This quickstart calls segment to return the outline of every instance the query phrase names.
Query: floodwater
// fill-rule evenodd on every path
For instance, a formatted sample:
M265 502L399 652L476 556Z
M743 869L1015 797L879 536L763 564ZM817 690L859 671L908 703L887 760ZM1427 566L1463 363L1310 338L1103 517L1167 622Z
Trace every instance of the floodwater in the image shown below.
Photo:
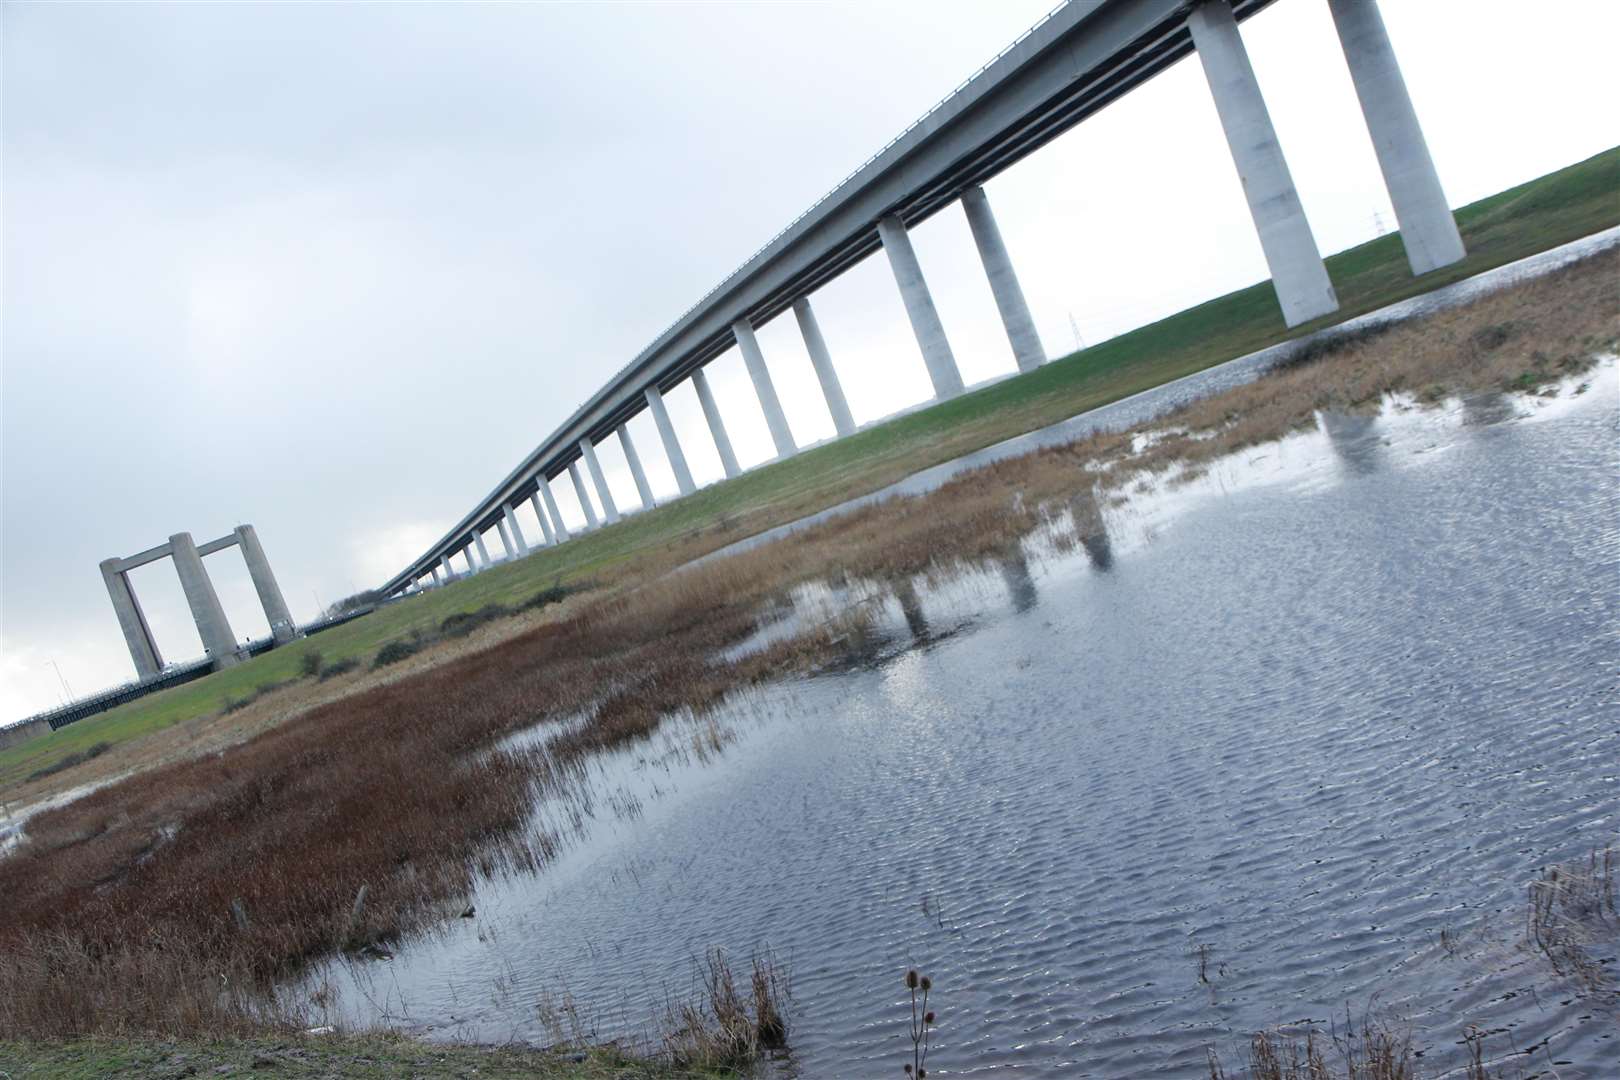
M847 586L802 590L790 619L814 619L843 602L875 604L879 616L861 663L743 695L720 718L729 746L690 721L672 721L654 742L600 761L578 840L540 875L491 881L475 896L477 914L383 961L333 971L342 1010L436 1037L551 1040L543 1006L571 997L581 1026L596 1037L633 1036L692 980L694 960L718 944L740 959L767 949L791 968L791 1055L770 1070L807 1079L896 1074L909 1053L906 968L931 975L939 1024L929 1070L939 1076L1015 1071L1019 1077L1207 1077L1207 1047L1236 1062L1248 1032L1279 1025L1359 1023L1367 1009L1410 1022L1427 1068L1456 1067L1464 1022L1487 1030L1486 1052L1534 1075L1612 1079L1620 1053L1615 996L1579 995L1523 943L1525 885L1543 867L1615 840L1620 799L1620 442L1620 388L1612 359L1578 392L1547 400L1488 396L1429 411L1391 406L1379 417L1323 417L1317 429L1222 461L1191 482L1145 484L1104 510L1105 532L1066 542L1062 523L1027 542L1025 554L955 580L887 593Z

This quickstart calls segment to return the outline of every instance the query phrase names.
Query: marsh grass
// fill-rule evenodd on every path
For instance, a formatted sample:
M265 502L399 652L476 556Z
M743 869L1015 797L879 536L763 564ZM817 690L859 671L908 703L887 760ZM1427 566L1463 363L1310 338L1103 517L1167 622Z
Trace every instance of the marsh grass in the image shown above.
M1245 1065L1228 1072L1213 1049L1209 1051L1208 1080L1424 1080L1446 1076L1459 1076L1464 1080L1506 1080L1508 1073L1490 1069L1485 1058L1486 1033L1475 1027L1466 1027L1463 1033L1464 1060L1459 1069L1446 1069L1442 1072L1425 1072L1421 1053L1415 1049L1410 1027L1396 1020L1367 1013L1357 1026L1347 1012L1343 1027L1334 1024L1327 1033L1312 1027L1300 1032L1280 1031L1258 1032L1251 1037L1244 1056Z
M1586 861L1555 865L1545 869L1527 887L1527 938L1560 975L1568 977L1587 993L1603 989L1614 977L1595 955L1595 946L1620 944L1620 914L1616 907L1613 846L1593 851Z
M1550 382L1620 340L1619 253L1612 252L1455 309L1354 341L1134 430L1108 432L960 475L926 496L873 503L752 549L692 566L712 540L675 544L597 579L591 592L569 596L558 583L515 612L475 618L465 633L418 633L393 663L334 682L295 711L256 719L237 743L145 770L29 820L28 844L0 861L6 923L0 927L0 1034L65 1036L97 1032L239 1030L256 1015L246 1002L262 994L267 1023L280 1014L274 987L315 958L400 939L444 920L485 877L539 870L557 850L559 836L536 823L540 804L578 805L585 759L647 739L672 714L700 718L751 685L836 664L860 638L861 616L815 626L742 655L734 654L797 584L860 579L893 590L1007 559L1030 531L1061 518L1072 520L1077 541L1106 552L1099 505L1141 474L1189 468L1310 425L1317 409L1371 409L1390 392L1494 390L1527 374ZM539 732L538 742L518 750L491 749L519 731ZM241 712L253 719L282 700L280 693ZM238 900L248 917L244 928L230 913ZM368 899L356 917L350 912L362 887Z
M296 680L286 680L264 683L256 686L250 694L241 698L227 697L223 708L224 713L229 714L242 711L262 699L292 686Z
M789 997L786 974L770 957L754 956L747 992L738 989L737 978L724 951L716 948L710 950L701 965L699 990L686 1001L668 1008L661 1042L664 1054L677 1066L711 1069L733 1069L748 1066L766 1052L787 1046L786 1010Z
M1410 1032L1395 1026L1365 1020L1359 1032L1324 1034L1312 1028L1300 1036L1268 1031L1253 1035L1247 1051L1247 1072L1228 1075L1212 1052L1210 1058L1210 1080L1405 1080L1417 1080L1416 1064Z
M1363 1016L1360 1028L1353 1028L1347 1016L1345 1030L1259 1031L1249 1040L1243 1066L1228 1072L1213 1049L1209 1053L1209 1080L1438 1080L1442 1077L1459 1077L1463 1080L1505 1080L1523 1076L1523 1072L1508 1074L1506 1066L1495 1070L1486 1060L1486 1033L1475 1026L1463 1029L1463 1063L1458 1068L1428 1073L1414 1047L1410 1029L1390 1020Z
M99 742L41 768L30 775L29 779L36 780L51 776L97 758L111 748L109 743Z
M353 658L345 658L322 666L319 671L318 679L323 682L336 678L354 671L361 667L360 660Z

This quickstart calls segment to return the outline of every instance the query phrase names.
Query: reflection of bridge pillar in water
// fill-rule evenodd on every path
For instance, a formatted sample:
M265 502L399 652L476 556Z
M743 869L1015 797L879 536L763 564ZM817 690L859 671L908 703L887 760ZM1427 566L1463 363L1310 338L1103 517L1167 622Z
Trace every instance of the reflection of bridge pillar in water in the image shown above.
M1080 537L1081 544L1097 571L1109 571L1113 565L1113 556L1110 537L1104 524L1099 520L1095 526Z
M1033 580L1026 555L1021 546L1015 544L1006 555L997 560L998 568L1007 586L1014 612L1023 613L1033 608L1038 601L1038 590Z
M1463 414L1463 422L1466 427L1483 427L1503 422L1514 418L1518 414L1512 395L1496 391L1488 391L1482 393L1468 394L1462 398Z
M1377 472L1383 464L1383 444L1377 433L1377 416L1340 413L1317 410L1316 415L1317 425L1327 438L1332 451L1352 474L1363 475Z
M917 643L926 642L931 634L915 587L911 581L907 579L895 587L894 593L898 601L910 632Z

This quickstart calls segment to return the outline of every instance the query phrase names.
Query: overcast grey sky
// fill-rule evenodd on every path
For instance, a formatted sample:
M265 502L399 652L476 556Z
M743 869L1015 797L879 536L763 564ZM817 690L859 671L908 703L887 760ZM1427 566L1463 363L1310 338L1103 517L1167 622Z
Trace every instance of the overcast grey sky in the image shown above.
M78 695L134 675L96 566L189 530L199 542L254 522L296 617L385 578L434 540L618 367L771 235L1047 11L1047 0L911 3L818 4L3 4L3 546L0 550L0 724L59 702L59 671ZM1187 61L986 185L1049 353L1104 337L1265 276L1264 265L1197 61ZM1620 34L1620 5L1606 0L1384 0L1382 8L1451 202L1461 204L1620 143L1612 49ZM1285 0L1243 25L1246 40L1319 243L1337 251L1393 221L1323 0ZM815 294L818 314L858 422L923 400L929 384L881 254ZM914 242L970 383L1014 367L961 213L950 209L916 229ZM833 431L791 317L764 326L759 336L800 443ZM166 560L131 574L167 660L203 651ZM767 457L770 438L734 349L709 369L744 464ZM238 638L267 632L239 557L229 551L208 560ZM670 407L700 482L721 472L691 389L671 394ZM675 489L649 417L630 425L658 493ZM637 502L617 445L602 450L620 504ZM556 485L566 516L580 517L572 491Z

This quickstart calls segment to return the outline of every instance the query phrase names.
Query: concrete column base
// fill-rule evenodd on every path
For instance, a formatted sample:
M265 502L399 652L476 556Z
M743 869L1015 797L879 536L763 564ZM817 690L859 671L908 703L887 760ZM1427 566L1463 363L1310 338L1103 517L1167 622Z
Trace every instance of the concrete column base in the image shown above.
M594 444L587 438L580 441L579 446L600 498L607 524L613 524L620 520L620 515L596 453Z
M689 495L695 491L695 485L685 457L679 443L660 391L655 387L648 387L644 392L644 396L652 413L680 494Z
M1467 255L1454 216L1445 195L1386 30L1376 0L1329 0L1329 6L1394 210L1411 269L1416 276L1462 260Z
M962 392L964 383L904 224L898 216L890 215L880 220L877 226L881 242L887 256L909 319L923 356L937 400L949 399Z
M693 371L691 378L720 459L725 477L729 479L739 475L741 470L733 449L721 415L703 369Z
M1336 311L1339 304L1293 182L1228 0L1207 0L1189 13L1187 23L1199 56L1253 217L1286 325L1292 327Z
M162 673L163 662L143 611L122 567L122 560L115 558L101 561L100 569L139 680L144 680Z
M593 504L588 494L578 467L578 461L569 463L567 467L570 478L586 520L586 531L598 529L600 523Z
M216 671L231 666L246 658L236 640L193 539L188 532L170 536L171 557L203 645Z
M975 186L962 193L961 202L1019 370L1023 372L1034 370L1046 362L1046 356L1004 243L982 187Z
M830 354L808 298L794 300L792 307L836 431L839 437L847 436L857 429L831 359Z
M543 473L537 476L538 490L542 496L552 521L558 543L566 542L571 539L571 534L564 521L556 502L548 480Z
M628 465L632 474L643 509L652 509L656 504L652 492L627 426L622 424L617 430L617 436Z
M738 319L731 326L759 400L779 459L791 456L797 452L797 448L753 329L746 319Z
M236 538L276 644L285 644L302 636L298 630L271 569L253 525L241 525L235 531Z

